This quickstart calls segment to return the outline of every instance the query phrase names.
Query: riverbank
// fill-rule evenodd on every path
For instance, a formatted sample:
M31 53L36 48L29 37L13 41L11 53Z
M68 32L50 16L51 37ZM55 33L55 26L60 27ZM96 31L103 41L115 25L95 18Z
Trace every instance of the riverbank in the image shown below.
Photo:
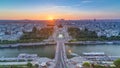
M1 44L0 43L0 48L13 48L18 47L31 46L35 46L48 45L56 45L56 43L54 42L39 42L35 43L23 43L11 44L3 44L5 45Z
M24 43L10 44L0 44L0 48L10 48L21 47L34 46L48 45L56 45L56 42L37 42L35 43ZM74 42L67 42L64 44L69 45L100 45L109 44L107 45L116 44L120 44L120 41L78 41Z
M120 41L78 41L74 42L67 42L64 44L69 45L98 45L109 44L107 45L114 44L120 44Z
M45 57L40 57L36 54L27 54L23 53L21 54L20 54L16 57L10 57L12 58L5 57L1 57L0 60L0 66L14 66L12 65L16 66L15 65L17 66L28 65L28 63L30 63L32 67L33 66L38 65L40 67L45 66L49 66L49 68L53 68L55 64L54 63L53 59L52 59Z

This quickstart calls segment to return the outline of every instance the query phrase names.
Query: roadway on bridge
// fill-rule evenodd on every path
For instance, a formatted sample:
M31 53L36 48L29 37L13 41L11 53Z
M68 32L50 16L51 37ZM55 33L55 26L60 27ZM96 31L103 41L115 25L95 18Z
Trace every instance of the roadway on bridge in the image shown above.
M56 63L55 68L68 68L67 61L66 63L67 59L66 53L65 49L65 45L64 42L66 41L65 38L65 33L63 28L59 28L61 29L57 28L56 32L57 30L56 34L56 38L55 39L57 43L56 51L55 58ZM63 35L63 36L62 37L62 35Z
M57 42L58 50L57 48L58 51L56 59L56 64L55 68L67 68L66 60L65 56L66 58L65 54L63 46L64 48L64 44L63 41L59 41Z

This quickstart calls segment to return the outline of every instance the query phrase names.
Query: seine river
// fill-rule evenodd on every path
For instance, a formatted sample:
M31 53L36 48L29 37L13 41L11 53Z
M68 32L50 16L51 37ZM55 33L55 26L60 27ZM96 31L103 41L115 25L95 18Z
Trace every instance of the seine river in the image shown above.
M120 45L68 45L70 46L66 46L66 50L71 50L71 52L75 53L79 55L82 55L83 52L103 52L108 55L111 56L120 56ZM70 56L69 52L67 51L68 55L69 56Z
M7 57L16 57L21 53L34 54L36 54L40 57L45 57L54 58L55 52L56 45L55 47L55 45L51 45L47 46L43 45L42 47L42 45L40 46L32 47L34 46L28 47L14 48L8 48L0 49L0 57L4 57L2 56Z
M54 58L55 54L55 50L56 46L54 45L51 45L47 46L41 46L37 47L39 46L35 47L28 47L14 48L8 48L0 49L0 57L4 57L2 56L7 57L16 57L21 53L36 54L38 54L39 57L43 57ZM107 54L108 55L116 56L120 56L120 45L66 45L66 51L69 58L70 56L69 51L70 51L79 55L82 55L83 52L103 52Z

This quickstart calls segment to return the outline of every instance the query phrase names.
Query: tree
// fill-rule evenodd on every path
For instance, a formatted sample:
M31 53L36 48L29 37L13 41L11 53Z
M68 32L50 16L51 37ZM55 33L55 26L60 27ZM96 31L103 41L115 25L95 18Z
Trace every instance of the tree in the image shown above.
M87 33L88 29L86 27L84 31L86 31Z
M37 64L35 64L35 68L38 68L40 66Z
M28 62L27 65L29 68L32 68L32 63Z
M37 28L35 27L33 27L32 32L35 33L37 32Z
M85 68L90 68L90 63L88 62L84 62L82 66Z
M120 68L120 59L118 59L114 61L115 66L118 68Z

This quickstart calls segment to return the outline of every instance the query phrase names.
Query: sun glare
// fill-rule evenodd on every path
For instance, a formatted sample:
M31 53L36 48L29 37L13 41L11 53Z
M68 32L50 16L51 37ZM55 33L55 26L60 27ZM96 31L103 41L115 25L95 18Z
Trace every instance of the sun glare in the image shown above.
M48 20L53 20L55 18L51 17L48 17Z

